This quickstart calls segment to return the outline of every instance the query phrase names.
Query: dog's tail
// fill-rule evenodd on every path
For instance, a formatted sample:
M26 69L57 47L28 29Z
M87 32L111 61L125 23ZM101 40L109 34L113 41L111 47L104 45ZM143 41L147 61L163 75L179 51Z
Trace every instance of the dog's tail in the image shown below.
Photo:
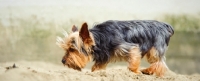
M166 23L165 24L164 22L165 26L170 34L170 38L174 33L174 30L172 26Z

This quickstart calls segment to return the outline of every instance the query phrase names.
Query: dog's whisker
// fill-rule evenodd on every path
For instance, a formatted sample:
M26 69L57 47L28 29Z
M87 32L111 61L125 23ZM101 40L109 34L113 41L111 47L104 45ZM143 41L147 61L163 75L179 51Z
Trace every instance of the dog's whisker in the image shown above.
M57 36L57 42L62 43L64 43L64 41L61 37Z
M68 37L68 33L63 29L62 30L62 34L66 37Z

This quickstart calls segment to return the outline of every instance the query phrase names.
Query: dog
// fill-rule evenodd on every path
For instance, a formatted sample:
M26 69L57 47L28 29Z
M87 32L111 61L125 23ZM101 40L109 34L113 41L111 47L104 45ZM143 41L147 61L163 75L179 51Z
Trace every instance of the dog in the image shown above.
M98 70L105 69L108 63L113 62L120 61L124 61L128 62L128 69L133 72L137 74L141 73L151 75L156 74L156 76L160 76L160 77L164 76L164 74L168 69L168 68L165 62L165 55L164 55L167 49L169 44L170 38L174 33L172 26L163 22L161 22L154 20L134 20L124 21L111 20L98 24L94 25L94 27L88 30L88 26L86 22L82 24L82 26L80 30L75 26L72 27L72 33L68 35L66 31L65 34L64 32L65 38L57 37L57 45L65 50L65 54L63 57L61 62L65 65L76 70L81 71L81 69L85 67L87 63L93 60L94 61L94 65L93 65L91 70L92 72ZM147 61L151 64L150 65L149 67L145 69L139 70L140 62L143 57L146 57Z

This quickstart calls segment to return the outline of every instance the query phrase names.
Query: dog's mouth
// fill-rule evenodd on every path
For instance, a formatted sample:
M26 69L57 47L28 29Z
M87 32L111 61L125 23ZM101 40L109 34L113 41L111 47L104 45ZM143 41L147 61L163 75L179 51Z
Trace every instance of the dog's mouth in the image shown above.
M71 68L75 70L81 71L81 68L75 65L65 64L63 65L66 66L69 68Z

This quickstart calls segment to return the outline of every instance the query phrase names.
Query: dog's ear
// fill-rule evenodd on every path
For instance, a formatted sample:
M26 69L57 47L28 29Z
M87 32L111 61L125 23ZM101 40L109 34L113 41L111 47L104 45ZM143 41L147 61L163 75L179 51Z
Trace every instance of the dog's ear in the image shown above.
M74 32L78 31L78 28L74 25L73 24L72 31Z
M83 24L79 32L79 36L82 38L83 42L84 42L89 39L90 39L90 37L87 23L86 22L84 23Z

